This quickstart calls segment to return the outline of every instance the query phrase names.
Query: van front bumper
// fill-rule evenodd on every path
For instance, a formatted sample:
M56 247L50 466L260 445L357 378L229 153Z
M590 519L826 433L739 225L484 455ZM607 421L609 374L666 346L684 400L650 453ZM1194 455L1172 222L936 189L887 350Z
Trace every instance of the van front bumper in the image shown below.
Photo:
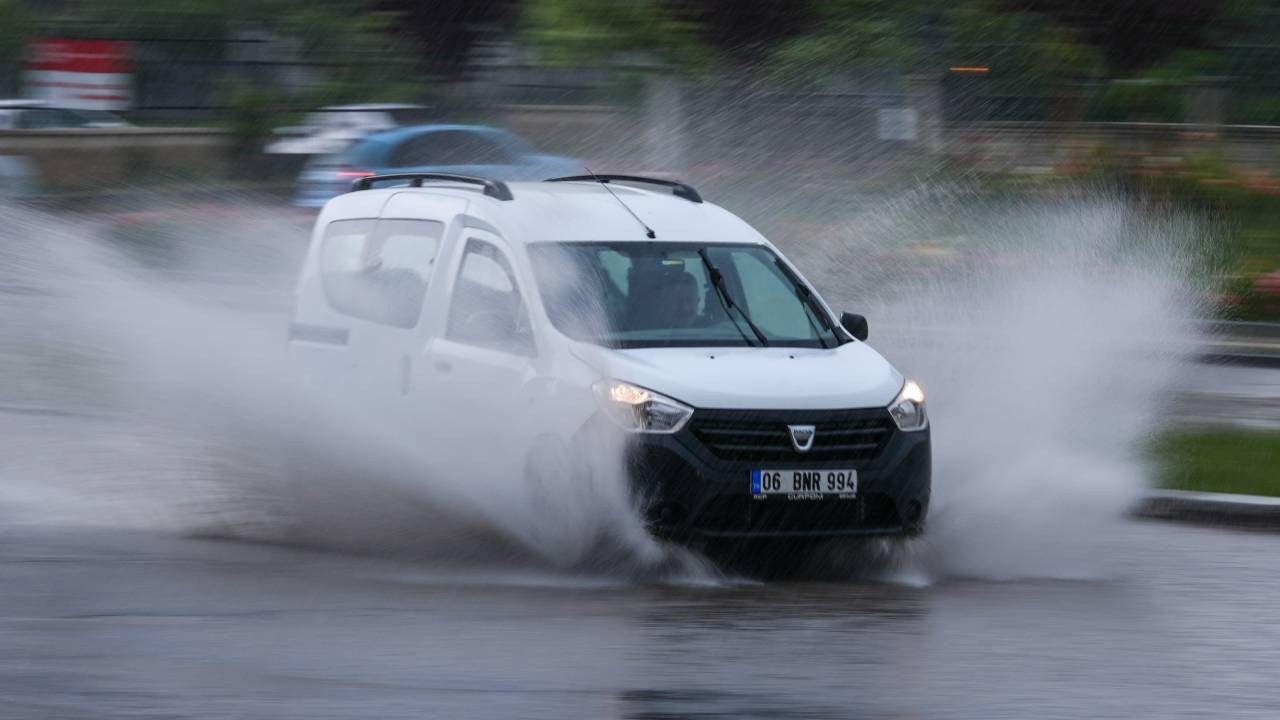
M780 538L813 539L877 535L913 535L923 531L931 492L931 454L929 429L907 432L896 429L884 408L842 411L696 411L687 427L672 435L635 435L627 453L627 467L633 491L653 534L677 541L706 541ZM853 497L771 495L761 498L751 494L752 470L857 470L858 487ZM814 424L817 429L812 451L803 453L791 446L787 424ZM878 438L873 448L849 442L859 432Z

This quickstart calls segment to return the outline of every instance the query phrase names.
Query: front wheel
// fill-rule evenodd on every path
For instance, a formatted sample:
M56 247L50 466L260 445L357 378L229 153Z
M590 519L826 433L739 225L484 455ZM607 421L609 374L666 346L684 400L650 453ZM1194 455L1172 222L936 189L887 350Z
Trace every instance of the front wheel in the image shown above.
M537 550L558 567L578 565L594 543L597 521L592 512L595 494L588 467L576 457L562 439L552 436L542 436L535 441L526 458L524 476L531 517L531 539Z

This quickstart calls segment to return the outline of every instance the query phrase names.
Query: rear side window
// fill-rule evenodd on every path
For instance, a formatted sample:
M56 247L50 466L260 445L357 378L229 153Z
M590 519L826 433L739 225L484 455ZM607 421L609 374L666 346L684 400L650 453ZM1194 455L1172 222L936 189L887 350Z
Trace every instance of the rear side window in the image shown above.
M344 151L333 155L326 156L325 164L344 165L362 169L371 169L384 166L388 161L388 144L378 140L367 139L357 141ZM389 159L394 163L394 158Z
M361 219L330 222L321 243L318 262L325 295L331 307L342 314L394 327L409 328L417 324L444 228L441 222L422 220L384 220Z
M514 162L513 156L502 144L482 134L465 131L435 131L406 140L394 149L392 159L396 167L410 167L442 165L508 164Z
M428 108L400 108L386 111L387 113L396 124L403 126L428 123L433 117L433 112Z

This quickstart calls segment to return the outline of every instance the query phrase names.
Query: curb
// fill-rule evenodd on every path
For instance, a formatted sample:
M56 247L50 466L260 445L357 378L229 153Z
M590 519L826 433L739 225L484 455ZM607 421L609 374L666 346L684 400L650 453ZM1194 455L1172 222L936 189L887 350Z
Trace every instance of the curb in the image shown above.
M1196 357L1199 362L1205 364L1228 365L1267 368L1280 368L1280 354L1259 353L1221 352L1210 351L1201 353Z
M1134 516L1142 518L1280 531L1280 497L1276 497L1166 490L1152 492L1131 511Z

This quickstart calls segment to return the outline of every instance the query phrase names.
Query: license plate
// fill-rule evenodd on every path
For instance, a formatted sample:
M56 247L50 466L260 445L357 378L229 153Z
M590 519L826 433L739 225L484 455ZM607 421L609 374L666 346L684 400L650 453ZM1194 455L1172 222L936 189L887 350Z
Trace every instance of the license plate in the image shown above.
M857 494L857 470L751 470L751 492L753 496L762 497L777 495L792 497L798 499L831 496L851 498Z

